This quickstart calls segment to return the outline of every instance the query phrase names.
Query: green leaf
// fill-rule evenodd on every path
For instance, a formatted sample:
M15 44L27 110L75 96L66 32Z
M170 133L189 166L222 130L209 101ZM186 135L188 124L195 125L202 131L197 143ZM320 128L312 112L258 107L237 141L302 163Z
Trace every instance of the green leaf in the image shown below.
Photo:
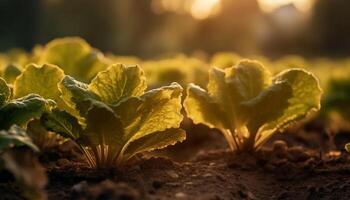
M50 99L54 100L57 104L59 108L63 109L67 106L60 97L61 94L58 88L58 83L60 83L64 76L64 72L59 68L57 66L51 65L46 64L41 67L34 64L28 64L24 69L21 75L17 77L14 83L14 98L22 97L32 93L37 94L46 99Z
M239 95L235 97L240 101L250 100L258 95L266 88L271 84L271 75L267 69L261 64L259 62L247 60L242 60L244 61L239 62L235 67L227 68L225 74L226 74L226 78L225 82L229 85L231 89L236 89Z
M67 104L69 108L66 111L78 119L81 124L85 124L84 119L83 117L86 115L87 109L82 109L82 105L83 105L85 100L90 99L94 99L98 100L101 98L94 93L88 90L88 85L84 83L77 81L72 77L68 76L65 76L58 86L62 94L61 97L66 104Z
M117 64L111 66L104 71L98 73L97 75L92 81L89 86L89 90L95 93L100 97L103 102L110 104L115 104L124 98L129 97L135 96L139 96L144 93L147 86L146 85L145 77L143 71L137 66L131 66L127 67L121 64Z
M182 87L178 83L174 83L169 86L165 86L160 88L151 90L140 96L142 103L138 103L133 107L129 108L133 111L131 112L124 112L128 109L124 109L126 104L121 104L114 106L114 110L118 116L120 116L124 124L130 124L126 129L124 140L130 142L131 142L147 135L159 131L163 131L170 128L178 128L183 118L180 112L182 107L181 102ZM132 119L132 123L126 121L125 119ZM134 117L129 117L130 113Z
M61 111L57 109L55 109L51 111L53 112L45 113L43 114L40 119L41 123L47 130L52 131L63 136L64 137L69 138L73 140L79 138L82 131L82 127L79 124L77 119L68 113L64 111Z
M54 40L47 44L45 47L41 57L41 63L48 63L56 65L63 69L65 73L78 79L82 81L88 81L99 71L103 70L106 66L103 56L100 52L94 49L87 43L82 39L74 37L63 38Z
M312 111L317 111L321 108L320 103L322 91L318 82L314 75L304 70L300 69L290 69L282 72L275 77L274 82L286 82L292 87L293 95L288 100L289 105L288 106L279 117L272 121L271 121L260 128L259 133L261 135L256 145L259 145L264 138L268 137L277 130L281 130L285 128L292 123L303 118Z
M8 129L12 124L21 125L25 125L30 119L39 118L43 112L50 111L56 104L51 100L46 100L35 94L31 94L24 97L13 100L6 104L0 107L0 129Z
M143 152L152 151L157 149L161 149L170 145L174 145L178 142L183 142L186 138L186 134L184 130L180 129L170 129L160 132L156 132L141 138L131 143L127 148L123 155L125 160L127 160L133 156L139 153Z
M0 133L0 153L3 153L6 149L11 148L17 146L27 146L33 150L35 151L39 151L38 147L32 143L32 141L30 138L23 129L16 125L12 125L9 130L1 130Z
M248 125L248 129L252 132L257 132L259 127L264 124L275 120L282 115L284 111L289 105L289 99L293 96L293 92L291 87L288 82L279 82L272 85L265 90L261 92L258 96L250 100L242 102L241 104L244 108L245 112L241 115L248 115L249 120Z
M90 146L105 145L120 147L122 143L122 138L124 134L124 130L121 122L119 117L114 113L112 109L105 104L104 103L95 101L91 106L87 113L86 120L87 126L81 135L82 141L86 144Z
M5 104L10 100L12 95L12 91L11 91L10 87L9 87L4 79L0 77L0 106L1 106Z
M214 102L213 100L205 90L193 84L190 84L187 89L187 96L184 102L184 107L188 115L193 121L196 125L197 124L201 123L206 125L211 128L220 127L229 127L226 117L225 119L225 113L221 109L218 103Z
M21 74L21 71L20 67L17 66L13 64L8 64L10 65L7 65L3 72L3 76L5 80L9 83L13 83L17 77Z

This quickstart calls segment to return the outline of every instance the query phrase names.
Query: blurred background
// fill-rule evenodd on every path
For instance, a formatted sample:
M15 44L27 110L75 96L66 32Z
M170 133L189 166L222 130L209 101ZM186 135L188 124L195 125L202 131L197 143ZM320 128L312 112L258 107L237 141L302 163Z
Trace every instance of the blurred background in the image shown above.
M1 0L0 7L0 51L6 51L15 47L19 47L29 50L33 48L35 44L44 44L57 37L72 36L79 36L85 39L93 46L105 52L109 52L120 55L133 55L145 58L174 54L181 52L188 54L203 54L210 55L219 51L234 51L244 56L255 55L262 55L272 58L277 58L286 54L297 54L308 58L325 56L335 58L348 56L350 52L350 0L344 0L98 0Z

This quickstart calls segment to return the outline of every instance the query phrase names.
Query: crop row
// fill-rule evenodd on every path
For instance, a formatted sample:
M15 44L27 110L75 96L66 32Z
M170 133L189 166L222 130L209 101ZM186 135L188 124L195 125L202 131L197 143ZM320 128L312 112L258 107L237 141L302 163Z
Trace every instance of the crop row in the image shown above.
M103 54L78 38L56 39L44 46L36 46L31 53L14 50L2 55L0 59L1 72L0 85L0 150L1 154L16 146L27 146L37 152L52 142L60 143L67 140L72 140L84 155L90 168L104 168L121 167L137 154L163 148L186 139L186 133L180 127L184 114L196 124L202 124L220 130L226 139L232 151L255 152L276 132L284 129L293 123L320 109L322 91L318 80L314 74L322 74L314 68L310 68L305 60L297 58L287 60L281 63L276 62L270 66L287 66L285 67L266 67L261 62L245 59L231 53L216 54L211 62L216 68L199 59L182 56L151 61L144 61L135 57L125 57ZM321 80L341 80L335 73ZM333 95L335 100L327 100L327 102L338 101L337 95ZM331 88L325 92L332 94ZM296 66L305 66L301 68L295 68L294 61ZM320 65L320 71L325 69Z

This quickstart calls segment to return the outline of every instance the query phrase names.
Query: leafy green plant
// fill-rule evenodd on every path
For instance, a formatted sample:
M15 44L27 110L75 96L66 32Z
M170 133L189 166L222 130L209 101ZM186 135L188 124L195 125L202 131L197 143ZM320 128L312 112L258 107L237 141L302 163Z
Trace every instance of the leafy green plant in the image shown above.
M182 87L176 83L156 89L145 92L146 84L144 73L139 66L131 66L127 67L121 64L111 66L106 70L101 72L93 79L89 85L80 82L69 76L65 76L59 85L62 95L62 99L73 109L64 111L56 109L43 115L41 119L42 124L49 130L71 139L77 144L85 155L90 166L100 168L119 166L124 163L136 154L143 152L161 148L174 144L185 139L185 132L178 128L183 117L180 112L181 108L181 101Z
M142 67L145 71L150 87L154 88L162 86L167 85L173 82L176 82L183 86L191 82L201 85L205 85L207 82L207 78L205 75L208 68L207 64L198 59L194 58L190 58L182 55L178 55L178 56L156 60L150 60L142 63Z
M223 69L234 66L237 62L239 62L242 58L241 56L235 53L231 52L220 52L215 54L214 54L211 59L210 64L211 62L211 66L214 66Z
M310 73L304 70L298 69L292 69L284 71L274 77L273 78L269 72L264 66L255 61L243 60L233 67L223 70L216 68L212 68L209 72L209 82L207 87L207 91L193 84L189 85L187 89L187 96L184 102L184 106L188 116L196 123L201 123L213 128L218 128L224 135L232 150L254 151L263 145L266 140L274 133L285 128L293 122L303 118L311 111L316 111L320 109L321 90L317 79Z

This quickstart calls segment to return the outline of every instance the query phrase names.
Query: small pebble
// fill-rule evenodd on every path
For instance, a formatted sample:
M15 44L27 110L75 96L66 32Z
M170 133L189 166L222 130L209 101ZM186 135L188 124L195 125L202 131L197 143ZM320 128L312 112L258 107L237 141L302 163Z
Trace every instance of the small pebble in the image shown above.
M175 194L175 197L179 199L187 199L187 195L186 194L182 192L179 192Z
M208 177L212 177L212 174L211 173L207 173L202 176L206 178Z
M217 177L218 179L224 182L226 182L226 180L224 176L220 174L218 174Z
M292 147L288 149L289 160L296 162L302 162L307 160L311 157L310 156L306 151L305 149L299 146L295 147Z
M281 140L278 140L274 142L273 145L273 152L279 157L284 157L286 154L288 148L286 142Z
M170 170L166 172L171 178L175 179L179 178L179 175L174 171L172 170Z

